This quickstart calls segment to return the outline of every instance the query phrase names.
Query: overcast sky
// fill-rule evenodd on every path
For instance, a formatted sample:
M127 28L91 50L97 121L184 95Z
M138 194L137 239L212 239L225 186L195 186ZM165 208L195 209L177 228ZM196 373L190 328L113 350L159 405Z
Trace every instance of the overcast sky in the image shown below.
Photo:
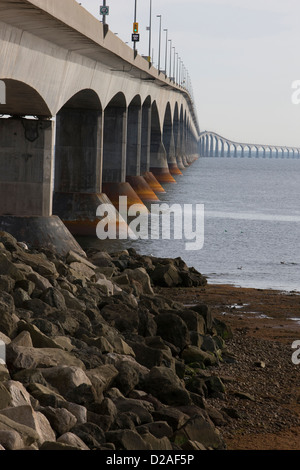
M158 64L159 20L155 15L162 15L162 29L168 28L168 36L189 72L192 82L196 107L201 130L212 130L232 140L254 143L294 146L300 147L300 106L292 103L292 83L296 80L300 80L300 0L152 0L152 47L154 51L154 64ZM106 18L111 31L118 34L121 39L131 45L132 24L134 19L135 0L106 0L106 4L110 7L110 15ZM141 40L137 47L139 54L148 55L149 35L146 28L149 24L150 0L137 0L137 18ZM82 0L78 2L101 21L99 10L103 0ZM165 55L166 33L162 30L161 50L161 64L164 69Z

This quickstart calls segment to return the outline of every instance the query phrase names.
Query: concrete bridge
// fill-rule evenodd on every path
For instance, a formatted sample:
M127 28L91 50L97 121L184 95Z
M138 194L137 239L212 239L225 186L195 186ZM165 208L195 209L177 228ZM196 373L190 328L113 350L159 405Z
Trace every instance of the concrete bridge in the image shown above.
M6 90L5 103L0 105L0 227L27 241L42 241L50 246L54 244L63 252L71 234L95 234L97 205L110 200L116 207L119 195L127 195L130 203L157 200L165 183L176 183L174 176L178 175L198 157L200 129L190 92L156 69L83 8L74 0L0 0L0 79Z
M199 152L202 157L250 157L288 158L300 158L300 150L299 148L284 146L277 146L271 145L235 142L221 136L213 132L205 131L200 133L199 144Z

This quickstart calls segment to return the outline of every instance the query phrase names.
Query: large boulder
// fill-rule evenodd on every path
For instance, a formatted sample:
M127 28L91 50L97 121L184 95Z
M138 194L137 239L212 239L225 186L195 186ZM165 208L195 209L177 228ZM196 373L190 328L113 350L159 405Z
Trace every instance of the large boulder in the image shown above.
M1 410L0 414L5 416L19 424L30 427L37 433L38 437L38 444L40 445L46 441L55 441L56 437L54 431L53 431L49 422L45 415L38 411L33 410L32 406L28 405L21 405L23 406L12 407Z
M189 330L186 324L182 318L176 314L171 311L168 313L158 314L155 318L157 325L157 335L162 337L166 341L173 344L181 350L185 348L190 343L190 339Z
M148 375L145 380L144 390L151 394L157 398L163 403L169 405L177 406L191 404L191 399L189 393L185 388L184 384L171 369L161 366L159 367L153 367L150 371Z
M91 385L91 382L84 370L80 367L74 366L61 365L56 367L46 368L40 369L41 373L48 383L57 389L63 396L72 389L77 387L82 384Z
M189 441L195 441L201 443L205 448L209 449L222 450L226 449L226 445L221 436L219 432L215 427L212 422L199 414L189 419L180 429L175 432L172 440L179 446L185 445L184 444Z
M50 348L34 348L15 345L11 343L6 347L6 358L8 366L15 370L30 368L42 368L53 367L61 365L66 365L79 367L83 369L85 368L84 363L68 352L60 349Z
M181 284L182 280L176 268L173 263L169 263L165 265L160 265L156 266L154 270L150 274L151 280L155 286L168 287L175 287Z

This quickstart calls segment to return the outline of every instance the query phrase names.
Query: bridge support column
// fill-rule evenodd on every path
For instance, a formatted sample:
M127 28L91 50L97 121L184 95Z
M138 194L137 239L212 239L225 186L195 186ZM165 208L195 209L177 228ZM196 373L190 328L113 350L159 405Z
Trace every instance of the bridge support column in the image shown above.
M141 174L141 156L142 134L142 110L140 106L130 105L128 109L127 132L127 141L126 164L126 182L129 183L132 188L140 199L144 202L158 201L158 198Z
M152 141L151 146L151 162L152 166L151 166L150 170L154 175L159 183L176 183L176 181L170 173L167 161L167 156L165 148L162 141Z
M102 160L103 116L101 110L65 108L58 113L57 118L55 156L55 190L53 200L53 210L63 221L73 235L96 235L96 226L99 220L96 216L97 207L102 203L107 203L107 197L102 193L101 182Z
M64 256L71 249L83 254L80 247L62 222L60 218L52 215L52 176L53 154L53 122L39 120L16 118L1 119L0 128L0 230L7 231L20 241L24 241L34 248L46 248Z
M139 204L143 205L142 201L130 184L126 180L126 158L128 145L127 144L128 132L127 134L128 114L124 98L117 95L105 109L104 116L103 154L103 178L102 189L117 210L119 209L119 196L127 196L127 203L128 207L134 204ZM130 121L131 125L137 125L139 118L133 116ZM136 128L133 131L136 139L139 132Z
M167 151L167 157L169 169L171 175L182 175L182 173L178 166L176 156L176 150L175 145L174 136L173 132L171 132L170 141Z
M161 185L155 177L150 171L151 162L150 161L151 155L150 151L151 147L151 104L149 99L148 103L147 100L142 107L142 115L141 138L141 174L143 178L155 195L157 193L161 193L166 192Z
M167 158L167 153L164 145L162 139L162 134L159 123L158 114L155 107L152 111L151 134L150 158L151 164L150 170L158 181L160 184L167 183L176 183L176 181L170 173Z

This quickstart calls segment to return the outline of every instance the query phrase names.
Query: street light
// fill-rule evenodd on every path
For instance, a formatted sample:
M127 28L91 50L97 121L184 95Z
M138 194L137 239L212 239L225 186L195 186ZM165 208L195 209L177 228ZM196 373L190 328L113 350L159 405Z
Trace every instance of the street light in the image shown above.
M106 23L106 15L104 15L106 14L102 15L102 22L104 26ZM106 0L103 0L103 7L106 7Z
M159 45L158 62L158 69L160 72L160 60L161 52L160 54L161 44L161 19L162 15L156 15L159 19L160 17L160 21L159 36Z
M137 0L135 0L134 15L134 23L136 23L136 19L137 7ZM136 49L136 43L134 40L134 43L133 48L135 52Z
M168 29L164 29L164 30L166 33L166 41L165 56L165 75L167 75L167 54L168 38Z
M170 42L170 58L169 73L169 77L171 80L171 66L172 62L171 58L172 46L172 41L171 39L167 40Z
M173 65L173 81L175 84L175 57L176 55L175 48L173 45L172 49L174 49Z
M149 28L149 42L148 59L149 63L151 63L151 48L152 30L152 0L150 0L150 11Z

